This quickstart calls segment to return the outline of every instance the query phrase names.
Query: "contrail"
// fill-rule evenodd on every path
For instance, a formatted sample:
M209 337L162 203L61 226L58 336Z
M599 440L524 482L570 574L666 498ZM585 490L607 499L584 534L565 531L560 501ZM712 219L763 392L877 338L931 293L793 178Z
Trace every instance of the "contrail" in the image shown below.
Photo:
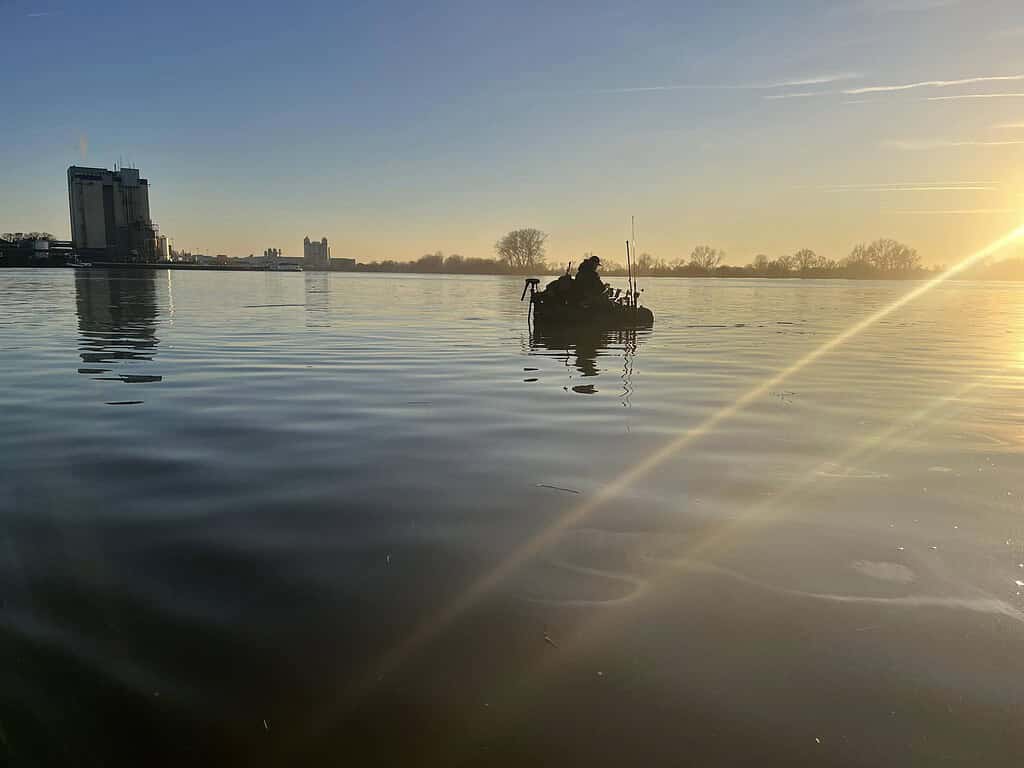
M1003 75L985 76L948 80L930 80L904 84L870 86L842 90L845 95L861 95L870 93L891 92L922 88L941 88L989 82L1008 81L1019 81L1024 80L1024 74L1016 74L1012 75Z
M596 90L592 93L629 93L682 90L770 90L794 87L803 87L830 83L859 78L863 76L855 72L807 77L782 81L757 83L721 84L691 84L687 83L679 84L665 84L646 86L637 86Z
M922 100L929 101L947 101L967 99L985 99L1008 98L1024 98L1024 93L1018 92L1005 92L1001 93L969 94L927 97Z

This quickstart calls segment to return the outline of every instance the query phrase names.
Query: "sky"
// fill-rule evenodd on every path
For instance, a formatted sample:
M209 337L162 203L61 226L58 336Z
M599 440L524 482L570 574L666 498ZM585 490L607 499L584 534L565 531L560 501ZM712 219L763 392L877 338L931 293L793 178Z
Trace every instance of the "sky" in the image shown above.
M799 0L708 2L394 2L89 2L0 0L0 100L0 231L47 231L68 238L67 166L132 164L149 180L152 217L180 249L243 256L274 246L300 256L303 235L329 238L333 257L407 260L432 251L492 257L494 242L509 229L531 226L547 231L550 260L569 261L589 250L620 261L632 215L638 220L638 248L668 261L686 257L697 243L722 248L730 264L811 248L823 256L842 259L856 243L891 236L917 248L926 264L950 264L1022 223L1024 194L1024 4L1016 0Z

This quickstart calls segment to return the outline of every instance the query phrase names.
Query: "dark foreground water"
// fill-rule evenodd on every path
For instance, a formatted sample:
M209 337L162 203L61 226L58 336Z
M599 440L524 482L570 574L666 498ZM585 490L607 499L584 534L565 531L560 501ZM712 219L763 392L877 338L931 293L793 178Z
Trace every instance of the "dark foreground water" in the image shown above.
M920 285L910 283L649 280L645 296L659 317L653 333L563 338L530 335L516 279L396 276L0 270L0 763L16 766L67 765L1020 765L1024 749L1024 295L1017 286L946 283L858 331L858 324Z

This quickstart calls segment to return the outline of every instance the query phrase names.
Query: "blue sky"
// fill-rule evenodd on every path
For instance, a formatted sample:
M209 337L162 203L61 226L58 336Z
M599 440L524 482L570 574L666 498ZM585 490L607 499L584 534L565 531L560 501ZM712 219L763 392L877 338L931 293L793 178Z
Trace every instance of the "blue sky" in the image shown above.
M329 237L335 256L410 258L433 249L487 256L495 239L513 226L536 226L549 232L551 257L562 261L589 250L617 257L632 214L641 222L641 247L671 261L704 241L723 248L732 262L808 247L839 258L857 241L887 235L915 244L927 261L948 263L1018 224L1021 214L1024 116L1024 4L999 0L853 0L849 2L459 3L133 3L0 2L3 118L0 122L0 229L68 232L65 167L133 162L150 178L153 216L180 248L242 255L276 246L297 254L303 235Z

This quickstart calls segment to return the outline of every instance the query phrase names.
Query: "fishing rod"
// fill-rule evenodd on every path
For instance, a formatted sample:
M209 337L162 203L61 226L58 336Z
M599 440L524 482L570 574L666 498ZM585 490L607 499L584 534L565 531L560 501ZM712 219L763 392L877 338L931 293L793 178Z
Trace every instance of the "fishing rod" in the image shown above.
M635 216L631 216L631 231L633 255L634 262L636 262L637 254ZM638 303L639 289L637 279L639 271L638 268L633 280L633 289L634 293L633 298L633 306L636 307Z
M630 249L630 244L627 239L626 244L627 274L627 303L631 303L633 294L633 280L631 260Z

